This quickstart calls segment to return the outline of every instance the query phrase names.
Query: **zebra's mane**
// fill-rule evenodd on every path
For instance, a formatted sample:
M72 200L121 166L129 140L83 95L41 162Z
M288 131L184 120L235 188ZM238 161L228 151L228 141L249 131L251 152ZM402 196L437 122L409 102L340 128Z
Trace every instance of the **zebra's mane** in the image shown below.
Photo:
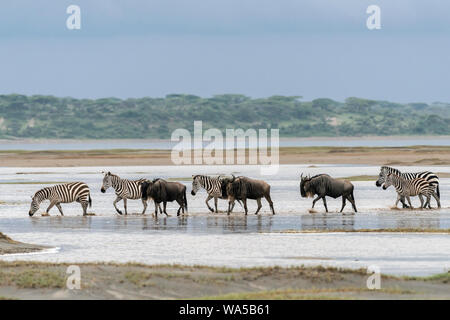
M36 192L33 197L34 199L37 195L38 196L42 194L45 198L46 195L44 194L52 187L45 187L41 189Z
M193 181L194 180L199 177L209 178L210 179L219 178L222 176L220 175L216 177L211 176L207 175L194 175L193 177Z
M401 171L392 167L386 166L382 166L381 169L381 171L387 171L387 173L393 173L397 175L401 175L402 174Z

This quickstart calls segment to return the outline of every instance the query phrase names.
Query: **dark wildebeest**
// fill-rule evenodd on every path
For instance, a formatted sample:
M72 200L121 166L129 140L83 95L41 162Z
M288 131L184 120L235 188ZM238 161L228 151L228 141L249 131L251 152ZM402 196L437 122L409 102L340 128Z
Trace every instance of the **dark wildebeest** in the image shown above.
M314 208L315 203L322 198L327 213L328 211L327 205L325 197L328 196L335 198L342 196L342 207L340 212L342 212L346 204L346 199L348 199L351 203L355 212L357 212L354 196L353 194L354 188L353 184L351 182L341 179L335 179L327 174L321 174L311 177L303 177L303 173L301 176L300 188L300 192L302 197L313 197L317 194L317 198L313 200L312 208Z
M274 215L275 213L273 203L270 196L270 185L264 181L260 180L251 179L246 177L241 176L236 178L233 175L233 179L228 183L226 187L227 195L229 200L229 204L227 213L230 214L231 210L234 206L235 200L240 200L244 203L245 216L248 212L247 203L247 199L252 199L257 201L258 208L254 214L258 214L262 206L261 202L261 198L264 197L268 202L271 210Z
M142 199L146 200L151 197L155 203L155 216L158 212L157 208L159 207L160 213L161 213L160 203L163 202L163 212L168 216L166 209L167 202L176 201L180 206L177 212L177 216L180 216L180 210L182 210L183 215L188 208L187 204L186 191L186 186L181 183L177 182L169 182L163 179L156 179L152 181L145 181L141 183Z

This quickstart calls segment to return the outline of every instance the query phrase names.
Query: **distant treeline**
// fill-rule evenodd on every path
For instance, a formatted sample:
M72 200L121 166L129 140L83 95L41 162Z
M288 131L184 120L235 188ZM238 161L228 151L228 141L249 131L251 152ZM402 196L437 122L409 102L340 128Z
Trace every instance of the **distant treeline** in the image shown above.
M88 138L92 139L117 138L155 138L170 139L171 132L177 128L193 129L194 120L203 120L203 130L214 127L223 130L227 128L280 128L280 136L290 137L388 135L450 135L450 103L416 103L402 104L385 101L370 100L352 97L340 102L324 98L311 101L302 101L301 97L293 96L274 96L267 98L253 99L243 95L233 94L218 95L208 98L203 98L195 95L173 94L160 98L119 99L115 98L87 99L62 98L38 95L30 96L12 94L0 96L0 138Z

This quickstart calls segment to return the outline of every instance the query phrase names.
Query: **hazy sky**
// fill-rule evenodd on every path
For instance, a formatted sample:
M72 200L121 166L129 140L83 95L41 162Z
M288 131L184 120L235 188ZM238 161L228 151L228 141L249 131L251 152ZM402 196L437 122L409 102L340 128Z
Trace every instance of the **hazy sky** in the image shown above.
M326 97L342 100L351 96L407 102L450 101L450 2L414 0L271 0L91 0L51 1L15 0L0 4L0 93L47 94L82 98L164 96L170 93L188 93L203 96L226 93L240 93L254 97L264 97L274 95L300 95L307 99ZM373 3L381 7L381 30L371 31L366 28L366 8ZM81 30L67 30L66 25L66 9L71 3L81 7Z

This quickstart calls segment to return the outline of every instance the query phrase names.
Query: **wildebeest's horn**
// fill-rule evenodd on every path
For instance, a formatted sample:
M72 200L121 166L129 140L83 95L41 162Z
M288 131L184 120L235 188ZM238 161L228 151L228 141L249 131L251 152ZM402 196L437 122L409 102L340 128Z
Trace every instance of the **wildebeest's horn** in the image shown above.
M236 178L235 177L232 173L231 176L233 177L232 182L234 182Z

